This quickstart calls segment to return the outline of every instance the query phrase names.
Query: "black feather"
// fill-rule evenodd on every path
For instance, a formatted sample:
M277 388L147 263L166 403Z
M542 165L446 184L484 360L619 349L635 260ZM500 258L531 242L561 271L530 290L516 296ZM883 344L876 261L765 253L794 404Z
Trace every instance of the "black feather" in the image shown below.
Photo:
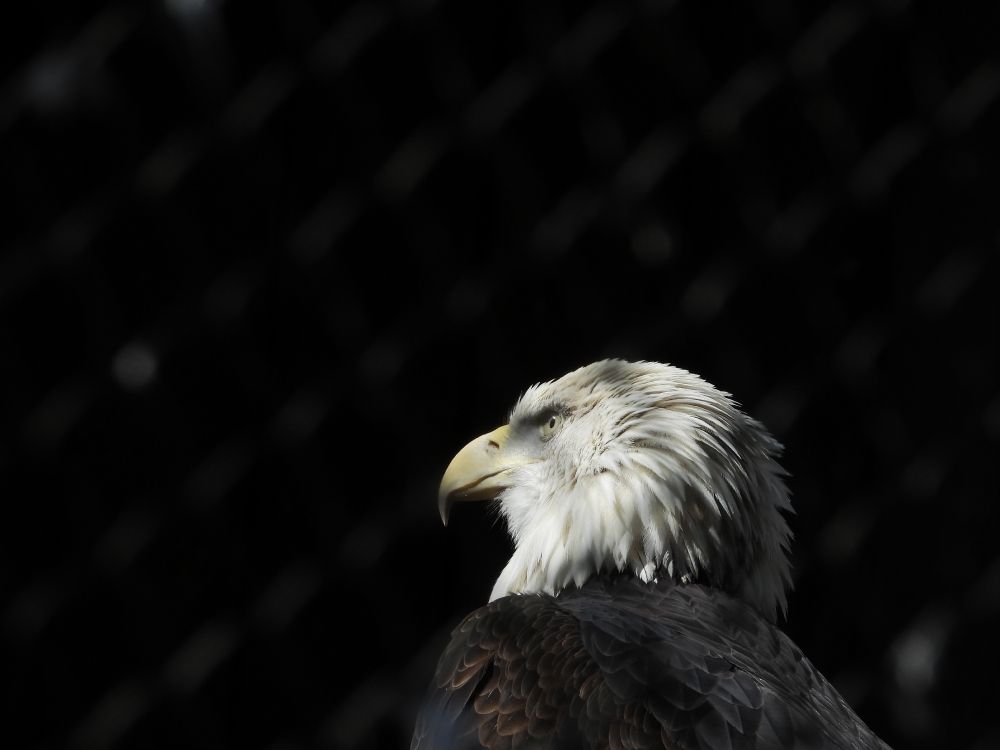
M668 748L682 750L755 748L761 750L886 748L788 638L746 604L718 590L699 585L678 585L669 580L646 584L631 576L601 576L556 597L542 594L506 596L472 613L458 626L442 656L412 739L411 750L449 750L465 748L534 748L549 750L595 748Z

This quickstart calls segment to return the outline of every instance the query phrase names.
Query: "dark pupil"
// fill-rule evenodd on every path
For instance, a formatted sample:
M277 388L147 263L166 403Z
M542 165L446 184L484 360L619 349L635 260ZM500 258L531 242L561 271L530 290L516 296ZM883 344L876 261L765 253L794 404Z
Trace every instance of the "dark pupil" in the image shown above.
M548 426L551 430L555 427L556 421L555 417L553 416L549 418Z

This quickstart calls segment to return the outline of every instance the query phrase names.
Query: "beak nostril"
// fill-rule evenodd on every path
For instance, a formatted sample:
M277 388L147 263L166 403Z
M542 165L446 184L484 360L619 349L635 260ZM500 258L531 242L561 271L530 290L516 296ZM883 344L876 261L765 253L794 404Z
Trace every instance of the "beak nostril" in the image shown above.
M489 446L495 449L499 450L500 446L496 441L490 440L488 443Z

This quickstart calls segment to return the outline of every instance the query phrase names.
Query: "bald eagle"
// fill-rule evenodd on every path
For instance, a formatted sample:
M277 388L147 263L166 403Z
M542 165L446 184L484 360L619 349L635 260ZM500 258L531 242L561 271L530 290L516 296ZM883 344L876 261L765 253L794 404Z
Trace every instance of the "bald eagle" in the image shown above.
M791 533L783 515L792 509L777 457L782 449L761 424L745 415L731 397L688 371L660 363L605 360L528 389L514 407L507 424L470 442L451 461L440 485L439 508L444 524L455 501L496 500L516 548L495 584L488 604L467 616L455 630L439 662L412 739L411 750L473 748L658 748L685 749L887 748L787 636L773 625L790 589L788 550Z

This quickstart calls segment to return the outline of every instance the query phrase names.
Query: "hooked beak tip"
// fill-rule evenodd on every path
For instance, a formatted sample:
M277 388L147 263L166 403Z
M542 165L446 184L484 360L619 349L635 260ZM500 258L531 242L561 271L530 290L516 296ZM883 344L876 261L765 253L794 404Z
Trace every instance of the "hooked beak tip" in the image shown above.
M439 496L438 508L442 523L444 527L448 526L450 512L451 502L450 494L443 492Z

